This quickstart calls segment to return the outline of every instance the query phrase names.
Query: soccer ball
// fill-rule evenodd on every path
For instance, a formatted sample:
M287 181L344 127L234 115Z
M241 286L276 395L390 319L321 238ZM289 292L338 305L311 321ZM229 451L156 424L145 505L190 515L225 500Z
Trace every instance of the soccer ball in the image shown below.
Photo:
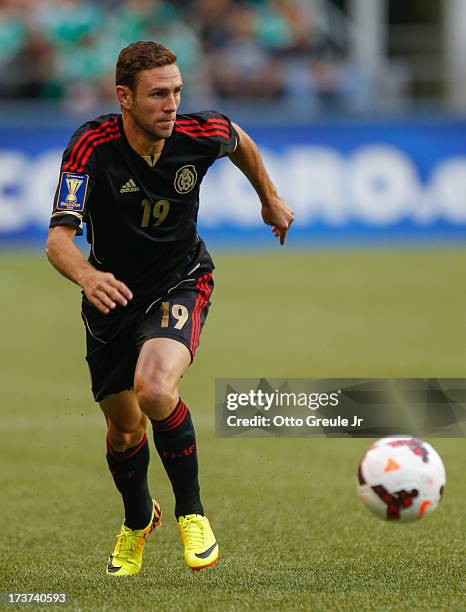
M419 439L407 436L381 438L371 445L360 461L357 474L357 485L359 497L365 506L381 519L389 521L410 522L419 520L437 508L443 495L446 482L445 468L439 455L431 445Z

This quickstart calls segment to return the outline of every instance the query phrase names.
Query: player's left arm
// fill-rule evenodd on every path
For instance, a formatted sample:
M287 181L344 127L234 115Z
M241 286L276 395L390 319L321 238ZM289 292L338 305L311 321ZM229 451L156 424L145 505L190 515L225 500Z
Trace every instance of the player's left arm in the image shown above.
M239 141L235 151L229 154L231 160L247 177L258 195L262 205L261 212L264 223L272 226L272 230L275 236L279 236L281 246L285 243L286 234L294 219L293 212L286 202L280 197L266 169L258 148L250 136L236 124L231 123L239 136Z

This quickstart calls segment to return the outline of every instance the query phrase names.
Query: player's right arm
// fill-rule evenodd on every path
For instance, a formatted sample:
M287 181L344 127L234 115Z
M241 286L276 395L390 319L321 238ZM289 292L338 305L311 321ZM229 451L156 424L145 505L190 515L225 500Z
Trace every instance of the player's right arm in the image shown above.
M119 304L125 306L132 297L131 291L124 283L116 279L113 274L96 269L92 264L85 259L73 241L76 234L82 234L83 221L88 211L89 197L98 181L99 167L95 146L104 139L110 138L118 130L115 117L104 121L100 119L84 124L75 132L63 154L59 184L56 192L46 249L47 256L52 265L63 275L80 286L83 290L85 296L100 312L107 314Z
M124 283L116 279L113 274L97 270L85 259L73 241L76 234L76 229L69 225L59 225L49 229L49 233L46 248L46 253L50 262L61 274L81 287L86 297L100 312L107 314L119 304L124 307L132 297L132 293Z

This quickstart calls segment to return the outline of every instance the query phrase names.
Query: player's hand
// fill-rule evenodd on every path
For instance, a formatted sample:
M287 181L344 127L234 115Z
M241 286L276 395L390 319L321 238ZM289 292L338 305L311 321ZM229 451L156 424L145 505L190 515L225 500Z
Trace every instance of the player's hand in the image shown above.
M272 226L272 231L275 236L280 238L280 245L284 245L287 232L294 220L294 216L292 211L288 204L278 195L266 203L263 203L261 212L264 223Z
M98 310L104 314L108 314L111 310L115 309L117 305L126 306L128 302L133 296L128 287L122 282L116 279L113 274L94 270L87 273L80 284L86 297Z

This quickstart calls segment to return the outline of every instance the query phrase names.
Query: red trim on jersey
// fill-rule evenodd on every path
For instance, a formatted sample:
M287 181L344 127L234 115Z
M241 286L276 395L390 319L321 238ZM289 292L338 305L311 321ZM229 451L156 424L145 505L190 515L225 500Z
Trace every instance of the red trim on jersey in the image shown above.
M211 124L209 126L187 125L177 125L175 129L179 129L187 131L210 131L215 130L224 132L227 136L230 133L228 128L223 126Z
M192 314L192 324L190 344L190 350L193 356L194 355L198 345L200 333L200 322L201 314L207 305L211 292L209 285L212 275L211 273L199 277L196 287L199 291L199 293Z
M119 131L117 133L111 134L106 137L103 137L92 142L87 151L87 152L82 159L81 164L77 170L78 173L83 172L87 161L89 157L92 153L95 148L99 145L112 140L122 137Z
M104 122L97 128L93 128L88 130L84 132L78 140L73 147L71 152L69 161L64 166L63 170L66 171L67 167L71 167L74 163L77 152L81 145L84 141L86 139L92 134L99 130L104 128L115 120L108 120Z
M95 147L95 143L105 137L109 137L114 135L118 137L120 136L120 134L118 126L109 126L104 130L97 132L88 139L82 146L77 156L75 161L74 166L75 171L82 172L87 161L92 151Z
M230 135L229 122L225 119L209 118L202 124L198 121L193 119L187 120L180 119L176 121L175 131L196 137L223 136L228 139Z
M193 125L204 126L210 125L214 123L222 125L229 128L229 122L225 119L209 118L202 124L198 121L193 119L189 120L180 119L176 121L177 124L183 126Z
M90 129L84 132L75 144L70 154L70 158L68 162L63 166L63 171L70 171L73 166L75 165L78 151L84 143L87 140L100 132L108 127L112 127L117 125L117 119L113 119L105 121L99 127Z
M215 121L222 122L228 124L229 122L228 120L222 117L208 117L205 121L204 123L212 122ZM192 122L199 123L201 122L197 119L185 119L177 118L176 121L178 123L185 123Z
M224 124L219 122L209 122L202 125L198 123L186 123L176 122L176 127L183 129L218 129L223 130L229 133L229 128L228 124Z
M80 166L84 155L85 155L89 147L92 146L92 142L97 139L107 135L119 133L119 128L117 124L116 124L105 127L105 129L99 130L89 137L82 145L77 153L74 166L76 167Z
M190 136L193 138L206 138L212 136L220 136L228 140L229 138L229 134L225 132L221 131L213 130L206 131L199 128L197 131L188 131L185 129L179 128L175 128L175 132Z

